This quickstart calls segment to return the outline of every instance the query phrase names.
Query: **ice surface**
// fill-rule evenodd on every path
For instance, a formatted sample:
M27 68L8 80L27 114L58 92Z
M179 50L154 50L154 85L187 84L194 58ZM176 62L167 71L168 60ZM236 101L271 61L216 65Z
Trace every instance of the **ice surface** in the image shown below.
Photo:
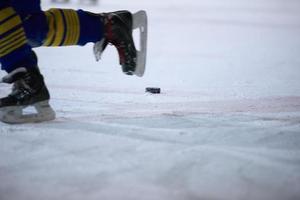
M63 7L80 8L98 12L125 9L133 11L144 9L149 13L149 45L146 74L143 78L124 76L119 66L117 52L110 46L104 54L100 63L95 62L91 44L84 47L50 48L37 48L41 70L44 74L52 96L51 103L57 113L57 118L54 122L13 126L0 123L0 200L27 199L42 200L106 200L168 200L295 200L300 199L300 24L300 1L294 0L205 0L191 1L101 0L98 7L80 6L75 0ZM152 95L144 93L145 87L161 87L162 95ZM6 95L10 88L0 84L0 96ZM63 6L43 1L44 9Z

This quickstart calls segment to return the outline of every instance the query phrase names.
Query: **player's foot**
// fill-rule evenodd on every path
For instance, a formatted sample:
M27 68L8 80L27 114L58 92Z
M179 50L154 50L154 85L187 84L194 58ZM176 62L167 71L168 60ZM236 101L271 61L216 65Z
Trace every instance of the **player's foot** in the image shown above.
M135 47L132 34L133 22L132 14L127 11L115 11L117 12L104 13L100 14L102 21L104 25L104 38L101 42L101 47L100 53L102 53L108 44L112 44L117 48L119 56L119 61L122 68L123 72L129 75L133 75L136 68L137 62L137 51Z
M25 123L46 121L51 120L55 118L55 113L48 103L50 98L48 90L44 82L44 79L39 70L38 67L34 67L30 68L18 68L7 75L3 77L1 82L6 83L13 84L12 92L6 97L0 99L0 121L8 123ZM23 113L23 109L29 106L32 106L36 109L37 113L27 115Z
M94 48L94 54L98 62L108 43L114 45L117 49L119 54L119 58L122 69L125 74L131 75L135 75L141 77L144 75L146 63L147 45L147 16L146 11L141 10L133 14L128 11L120 11L108 13L96 14L101 20L104 25L104 36L102 40L95 43ZM133 38L132 33L134 29L138 29L139 35L139 46L137 51ZM96 15L92 13L91 13L91 15Z

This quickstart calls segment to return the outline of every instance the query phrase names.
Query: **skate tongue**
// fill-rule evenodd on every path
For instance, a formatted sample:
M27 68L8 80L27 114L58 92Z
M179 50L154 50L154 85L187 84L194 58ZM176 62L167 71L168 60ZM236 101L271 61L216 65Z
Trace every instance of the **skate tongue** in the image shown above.
M100 60L103 53L108 44L108 42L104 39L103 39L100 41L95 43L93 49L96 60L97 61L99 61Z
M26 72L27 74L27 69L23 67L19 67L21 68L18 68L14 70L5 76L1 79L0 83L6 83L10 84L16 81L17 80L19 80Z

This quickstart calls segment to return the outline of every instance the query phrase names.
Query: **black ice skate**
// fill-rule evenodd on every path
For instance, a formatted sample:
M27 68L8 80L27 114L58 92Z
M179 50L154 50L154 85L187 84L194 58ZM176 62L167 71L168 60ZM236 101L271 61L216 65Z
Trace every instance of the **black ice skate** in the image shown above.
M23 68L18 68L2 78L0 82L12 84L13 82L13 88L11 93L6 97L0 99L0 121L11 124L28 123L39 122L51 120L55 119L55 113L49 104L50 95L46 86L42 75L37 67L34 67L29 69ZM29 106L33 106L37 112L33 114L26 114L22 111Z
M147 38L147 16L145 11L140 11L134 14L127 11L116 11L118 12L104 13L100 14L102 20L104 24L104 37L101 41L97 42L94 46L94 53L97 61L99 61L103 52L108 44L112 44L117 48L119 56L120 64L124 73L128 75L132 75L143 76L145 69L146 60ZM140 38L140 45L139 50L136 49L133 38L133 30L139 28Z

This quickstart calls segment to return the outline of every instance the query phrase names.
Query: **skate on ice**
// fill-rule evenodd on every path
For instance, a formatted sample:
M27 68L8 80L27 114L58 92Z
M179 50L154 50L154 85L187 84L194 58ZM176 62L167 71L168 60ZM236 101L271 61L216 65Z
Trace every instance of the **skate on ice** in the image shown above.
M79 10L60 8L51 8L45 11L42 10L40 0L34 0L25 4L20 1L0 1L0 57L1 69L9 73L0 82L12 84L12 92L7 96L0 99L0 121L8 123L23 123L40 122L55 119L55 113L49 104L50 96L43 77L38 68L38 59L32 48L44 46L48 47L69 46L75 45L79 46L83 46L89 43L94 43L94 53L98 61L108 44L112 45L117 49L119 57L119 62L124 73L130 75L143 76L145 69L147 41L147 16L145 11L140 11L134 14L125 10L103 13L94 13L80 9ZM136 49L133 33L135 29L139 30L139 45ZM34 108L36 112L32 113L26 108Z
M147 15L145 11L141 10L136 13L132 14L127 11L120 11L108 13L103 13L99 15L103 18L103 22L105 27L105 35L103 39L94 45L94 54L97 61L99 61L103 52L108 44L112 44L116 47L118 51L120 64L124 73L128 75L135 75L141 77L143 76L145 71L147 44ZM132 34L134 29L139 29L139 47L137 51Z
M10 73L3 77L1 81L3 83L13 84L12 92L6 97L0 99L0 121L11 124L30 123L46 121L53 120L55 117L55 113L51 107L49 103L50 96L47 88L44 82L43 77L40 73L37 67L27 68L18 68ZM36 113L25 114L24 109L28 107L35 107Z

